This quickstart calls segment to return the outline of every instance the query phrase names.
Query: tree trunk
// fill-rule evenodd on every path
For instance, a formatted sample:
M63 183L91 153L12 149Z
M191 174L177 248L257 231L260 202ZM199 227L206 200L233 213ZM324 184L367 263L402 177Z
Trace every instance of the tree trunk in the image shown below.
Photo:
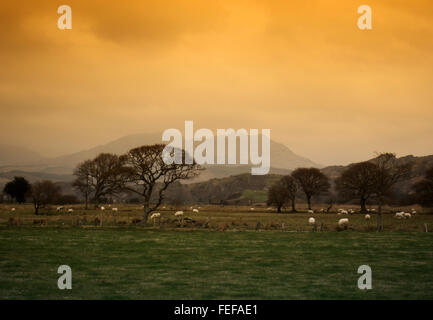
M142 223L145 224L147 223L148 216L150 211L149 205L150 205L149 201L145 201L144 203L143 214L143 219Z
M381 232L383 230L382 223L382 197L379 197L378 215L377 222L377 232Z
M307 196L308 210L312 210L311 207L311 196Z
M85 210L88 210L88 195L86 192L85 199Z
M366 199L364 198L362 198L360 199L361 213L365 213L367 212L366 207Z
M297 212L297 211L295 207L295 199L292 199L291 202L292 212Z
M277 208L277 212L280 213L281 213L281 206L278 206Z

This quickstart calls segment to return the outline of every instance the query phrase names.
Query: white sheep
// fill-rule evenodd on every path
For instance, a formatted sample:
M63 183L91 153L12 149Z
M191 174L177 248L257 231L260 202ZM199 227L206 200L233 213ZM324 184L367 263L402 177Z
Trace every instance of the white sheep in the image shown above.
M417 211L412 209L412 213L411 211L412 215L414 215L418 212Z
M324 208L321 208L320 211L322 213L325 211Z
M15 208L11 208L11 210L13 213L16 209Z
M178 211L177 212L176 211L174 215L175 217L179 217L183 216L184 212L183 214L183 211Z
M375 212L377 210L373 208L373 209L370 210L373 212Z
M413 216L409 213L404 213L404 217L407 219L409 219Z
M347 218L341 218L343 219L339 219L338 224L341 227L347 227L349 223L349 219Z
M161 215L159 214L161 213L156 212L154 213L150 216L151 221L152 219L153 221L154 226L155 224L156 219L159 219Z
M100 208L101 211L104 211L105 209L104 205L103 207L102 205Z
M195 213L199 213L199 211L200 210L196 209L191 210Z
M348 212L347 210L346 210L341 210L341 214L346 214L347 216Z
M74 210L71 208L69 208L68 211L70 213L72 213Z
M314 212L314 210L308 210L308 213L313 214Z
M56 211L59 212L62 210L63 210L63 206L60 206L56 208Z
M254 211L254 208L252 207L249 209L252 211Z
M395 218L400 219L404 218L404 212L399 212L395 213Z
M371 216L368 214L365 215L365 220L370 220Z
M315 221L314 217L310 217L308 220L308 223L311 225L315 225L316 221Z
M112 211L117 212L118 210L118 208L114 207L113 206Z

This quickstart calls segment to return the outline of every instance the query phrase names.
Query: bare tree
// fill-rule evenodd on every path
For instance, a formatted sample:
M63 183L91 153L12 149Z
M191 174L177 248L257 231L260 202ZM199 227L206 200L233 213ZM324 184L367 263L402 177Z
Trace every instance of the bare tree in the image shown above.
M292 176L296 179L304 193L306 197L309 211L311 209L311 198L318 195L328 191L330 187L329 178L318 169L316 168L299 168L292 172Z
M281 182L283 185L285 187L288 199L290 202L292 210L292 212L297 212L295 205L296 196L298 191L298 184L296 180L292 176L288 175L285 176L281 178Z
M267 205L270 206L274 205L277 209L278 214L279 213L281 212L281 208L286 204L289 199L290 198L286 187L282 180L279 180L273 185L269 188L268 193Z
M382 207L385 197L385 196L389 194L393 186L398 182L406 178L410 175L411 169L411 163L405 163L399 164L396 157L394 153L381 153L372 161L377 167L376 171L375 186L375 194L378 199L378 208L377 231L382 231Z
M74 170L74 174L76 178L73 182L72 186L84 196L85 202L85 209L88 210L88 203L89 199L92 195L92 181L90 173L93 165L91 160L87 160L82 163L78 165L76 169Z
M74 172L77 177L73 183L74 187L84 195L86 199L86 208L87 206L87 202L90 196L95 205L97 206L103 197L116 194L122 191L123 185L123 173L124 167L122 161L117 155L106 153L102 153L95 158L96 159L86 161L78 165Z
M37 216L40 208L44 208L46 204L54 203L61 195L61 188L53 183L54 182L47 180L40 181L34 182L31 186L31 194L33 201L35 212L34 212Z
M125 164L126 168L124 175L125 188L143 198L143 222L146 223L149 214L157 209L164 199L164 194L169 185L178 180L191 178L197 176L201 168L197 163L189 164L185 164L185 151L182 149L182 163L178 164L174 163L170 164L165 163L162 156L165 144L154 144L156 145L144 146L132 149L125 155L121 157L121 161ZM153 192L157 192L156 203L151 204L151 199Z
M361 208L361 212L366 212L366 203L369 198L374 195L376 182L377 167L374 163L368 162L363 162L352 165L344 171L340 177L335 180L337 190L342 197L350 199L359 198Z

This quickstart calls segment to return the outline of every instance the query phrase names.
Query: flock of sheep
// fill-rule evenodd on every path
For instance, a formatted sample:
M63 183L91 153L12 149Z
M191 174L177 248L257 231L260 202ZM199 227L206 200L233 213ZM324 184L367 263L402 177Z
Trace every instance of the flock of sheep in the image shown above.
M395 219L409 219L413 217L417 212L412 208L410 213L402 211L395 213ZM339 227L347 228L349 225L349 218L340 218L337 223ZM356 212L352 209L345 210L345 209L337 209L337 215L343 215L352 214ZM155 211L149 218L154 222L161 217L161 213ZM176 218L183 219L184 215L184 211L177 211L173 214ZM316 219L313 217L309 217L308 222L309 225L316 226ZM199 209L190 207L191 211L197 214L199 213ZM371 219L370 213L366 213L364 217L367 221ZM118 208L116 207L111 208L111 204L107 206L114 212L118 212ZM58 206L56 210L60 212L66 209L62 206ZM71 213L74 211L73 208L68 208L66 212ZM100 211L104 211L107 209L103 206L99 207ZM375 209L367 209L367 211L372 213L376 211ZM307 212L310 214L314 214L314 210L308 210ZM11 208L11 212L15 212L17 208ZM319 212L323 213L326 211L322 208ZM254 207L249 209L253 212ZM162 208L165 209L165 207Z
M411 213L402 211L400 212L395 213L395 218L400 219L410 219L414 214L415 216L416 212L413 208L411 211Z
M395 213L395 218L400 219L410 219L414 214L415 216L416 212L412 207L411 212L412 213L402 211L400 212ZM337 223L339 227L348 227L349 223L349 219L347 218L340 218ZM337 211L337 215L348 214L352 214L356 212L352 209L345 210L343 209L338 209ZM316 221L314 217L310 217L308 220L309 225L316 226ZM367 221L371 219L371 215L368 213L364 215L364 217ZM371 212L375 212L377 210L373 209L367 209L367 212ZM308 213L313 214L315 210L308 210ZM325 213L324 209L321 209L320 212Z

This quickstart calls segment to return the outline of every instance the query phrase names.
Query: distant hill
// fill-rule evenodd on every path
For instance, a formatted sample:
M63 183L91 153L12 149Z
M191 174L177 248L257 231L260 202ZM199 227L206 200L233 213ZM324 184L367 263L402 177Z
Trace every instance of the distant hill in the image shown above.
M26 148L8 145L0 145L0 166L8 165L12 164L14 165L18 165L31 162L35 162L40 161L44 159L44 157L37 153Z
M54 158L44 158L36 155L31 152L26 153L22 152L20 157L4 157L0 168L0 172L7 173L5 172L20 171L27 172L34 177L40 175L41 179L45 176L51 174L68 177L69 178L77 164L88 159L92 159L100 153L105 152L120 154L124 153L132 148L149 144L161 143L161 134L157 133L144 133L142 134L129 135L99 146L86 150ZM304 157L297 155L284 145L271 140L271 173L285 174L298 167L319 167L321 166ZM214 178L220 178L250 172L251 165L212 165L206 167L207 169L201 175L190 182L205 181ZM9 150L7 149L2 153L6 154Z
M413 165L412 169L411 176L407 179L398 183L394 188L396 193L403 194L409 194L411 191L411 186L415 183L422 179L425 173L428 168L433 167L433 155L417 157L412 155L409 155L398 158L397 161L402 164L407 163L412 163ZM321 169L321 171L333 180L340 176L344 170L345 170L354 164L350 164L345 166L329 166ZM372 162L375 158L367 160Z

